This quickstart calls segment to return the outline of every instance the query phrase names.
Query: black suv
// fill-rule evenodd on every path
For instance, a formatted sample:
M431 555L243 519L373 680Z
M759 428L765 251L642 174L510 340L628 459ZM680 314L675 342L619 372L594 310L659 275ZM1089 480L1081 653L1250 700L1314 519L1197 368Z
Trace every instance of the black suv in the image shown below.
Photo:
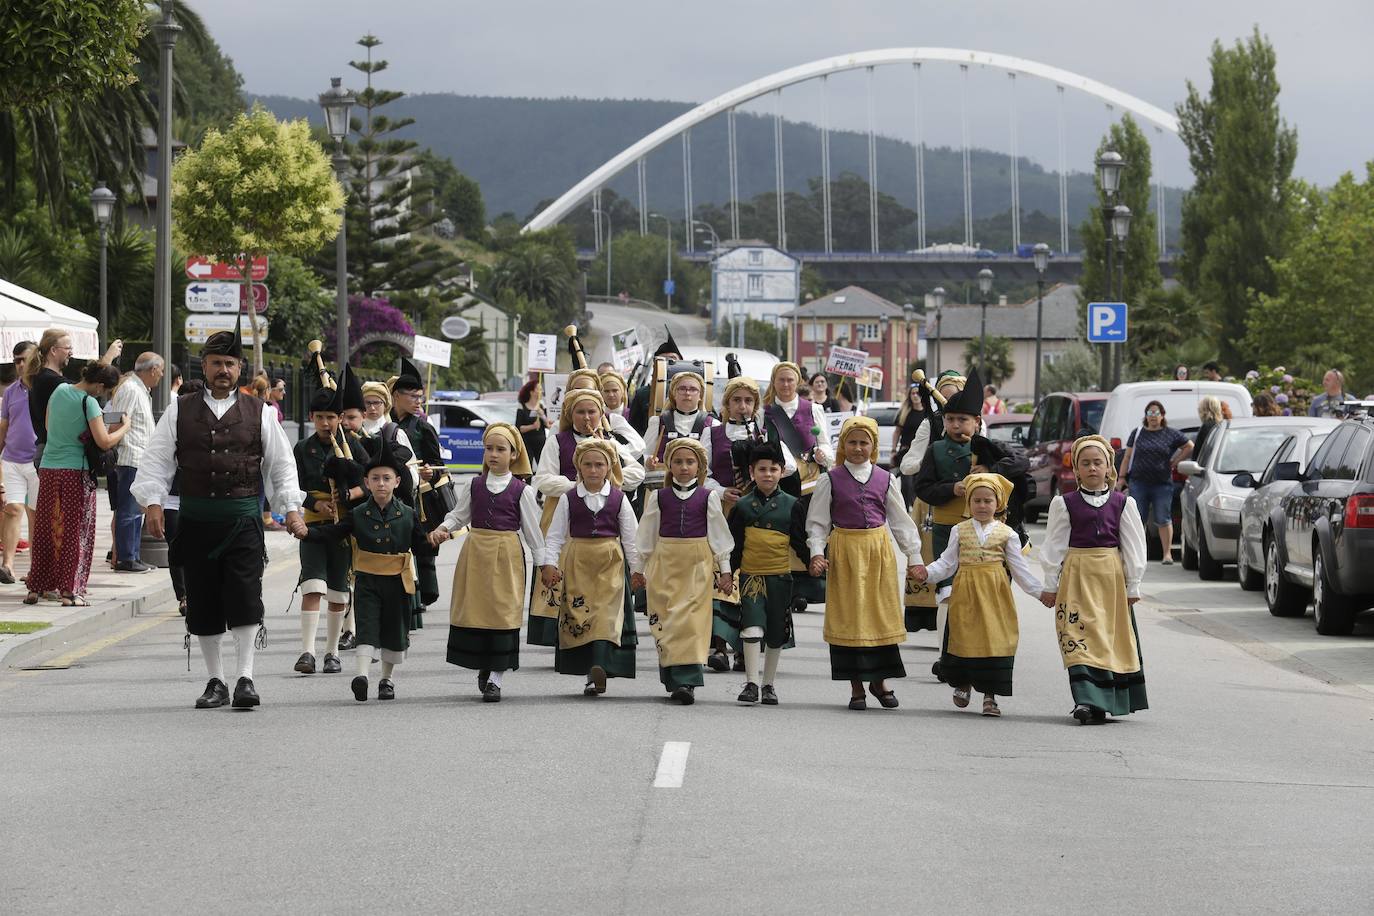
M1298 462L1282 462L1274 466L1273 479L1296 481L1296 485L1284 496L1266 524L1264 546L1266 600L1271 613L1277 616L1303 616L1309 599L1313 602L1316 631L1325 635L1350 635L1358 612L1374 606L1374 418L1349 419L1332 431L1303 472Z

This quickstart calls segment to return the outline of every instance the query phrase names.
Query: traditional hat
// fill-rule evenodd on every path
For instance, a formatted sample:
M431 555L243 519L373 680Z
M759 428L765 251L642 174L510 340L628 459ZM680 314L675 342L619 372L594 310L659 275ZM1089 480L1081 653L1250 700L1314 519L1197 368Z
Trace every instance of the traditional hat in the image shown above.
M970 370L965 386L958 392L947 399L943 409L944 415L959 414L981 417L984 398L982 385L980 381L977 369Z
M410 475L407 463L413 456L412 451L403 445L396 444L382 436L376 439L376 450L365 467L364 473L374 469L384 467L392 469L403 481L409 481Z
M1108 471L1106 480L1110 487L1117 479L1115 464L1115 451L1103 436L1094 434L1076 439L1072 445L1071 456L1071 463L1077 478L1078 457L1084 448L1096 448L1101 450L1106 459Z
M608 371L598 376L598 388L603 391L608 383L612 383L618 385L628 395L628 386L624 378L619 374L613 371ZM571 381L571 375L568 380Z
M215 355L225 355L242 359L242 348L241 341L237 333L233 331L218 331L208 337L202 349L202 356Z
M745 376L738 376L729 380L725 385L720 402L720 406L722 414L728 411L729 401L732 394L741 390L749 392L753 396L756 411L760 405L761 395L757 383L752 379Z
M754 444L749 453L748 460L750 468L756 461L767 460L772 461L780 465L785 465L786 463L781 447L778 443L766 440Z
M952 384L961 390L966 386L967 381L966 377L957 371L952 369L941 372L933 384L937 389L942 386Z
M974 489L982 487L993 491L996 498L996 511L1000 512L1006 508L1014 487L1013 483L1001 475L993 473L978 473L968 475L963 481L966 496L971 495Z
M610 481L618 487L623 485L623 477L619 453L614 444L608 440L596 438L589 438L577 444L573 456L573 463L575 468L579 468L579 478L580 474L579 462L588 452L597 451L605 455L610 467Z
M667 336L665 340L654 352L653 356L657 357L671 355L681 358L682 354L681 348L677 344L673 338L670 331L665 324L665 329Z
M523 438L517 428L510 424L503 422L494 422L487 426L483 433L482 440L485 445L489 439L494 437L503 439L510 445L513 455L509 469L510 473L517 476L526 476L532 473L529 457L523 442Z
M795 363L788 361L781 361L773 366L768 387L763 397L764 404L771 404L775 402L774 386L778 373L785 369L790 369L796 374L799 383L806 377L801 368Z
M581 368L575 370L568 375L565 386L567 390L589 387L595 390L600 390L600 378L594 369L587 368ZM577 385L577 381L588 380L590 384Z
M373 381L365 382L361 385L361 394L365 397L370 395L380 398L385 404L387 409L390 409L392 402L391 392L389 387L386 383Z
M841 427L838 442L841 448L851 432L861 432L865 434L871 439L875 452L872 457L875 458L880 439L879 428L875 420L866 416L853 416L846 419Z
M320 412L339 413L341 409L340 403L342 394L336 389L322 387L315 392L311 399L309 410L313 413Z
M342 368L339 388L341 393L340 402L340 410L356 409L360 411L364 409L363 398L363 391L360 381L349 364L345 363Z
M705 449L700 441L691 437L680 437L670 440L664 450L663 459L663 465L670 470L672 456L676 451L684 449L692 451L697 459L697 480L698 486L704 484L707 476L707 457ZM671 476L671 469L668 475Z
M573 429L572 410L577 404L590 399L595 402L604 416L606 412L604 401L599 390L585 389L575 389L565 392L560 411L559 428L560 432Z
M419 368L408 358L402 356L400 360L401 364L400 374L390 384L392 390L402 390L407 391L422 390L424 386Z

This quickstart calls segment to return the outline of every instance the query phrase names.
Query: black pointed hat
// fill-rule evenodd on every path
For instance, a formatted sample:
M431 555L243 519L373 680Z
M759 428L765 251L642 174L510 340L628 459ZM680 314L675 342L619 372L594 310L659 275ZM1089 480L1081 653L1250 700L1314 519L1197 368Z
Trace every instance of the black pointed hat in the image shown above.
M672 336L670 329L665 324L665 331L667 335L666 340L655 350L654 355L656 357L672 354L680 358L683 356L681 349L676 343Z
M749 452L748 461L751 467L756 462L762 460L769 460L781 465L786 464L781 447L778 443L765 440L754 445Z
M409 480L409 471L407 463L413 455L410 449L402 445L397 444L384 437L378 437L375 453L370 458L365 468L364 473L375 468L388 467L404 480Z
M409 391L420 390L424 388L423 377L419 369L413 361L403 355L400 360L401 368L399 375L392 384L392 389Z
M967 380L963 389L948 399L942 410L943 414L963 414L977 417L981 416L984 401L983 388L976 366L968 372Z
M309 409L311 413L318 412L328 412L337 413L341 412L340 401L340 392L336 389L321 387L312 396Z
M242 343L237 331L217 331L208 337L202 349L202 356L213 355L225 355L242 359Z
M349 364L345 363L341 371L340 389L341 393L340 410L356 409L362 411L364 407L361 383Z

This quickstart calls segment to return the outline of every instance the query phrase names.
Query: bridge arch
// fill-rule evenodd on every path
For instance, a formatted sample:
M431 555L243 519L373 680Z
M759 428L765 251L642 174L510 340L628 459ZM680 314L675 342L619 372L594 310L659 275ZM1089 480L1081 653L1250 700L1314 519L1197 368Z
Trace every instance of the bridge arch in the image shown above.
M732 89L700 105L658 128L604 163L555 200L526 224L523 231L535 231L553 226L616 175L668 141L696 125L754 99L807 80L842 72L898 64L946 63L996 69L1040 79L1099 98L1111 106L1131 112L1160 130L1178 134L1177 117L1139 98L1073 72L1023 58L967 49L911 47L874 50L830 57L782 70Z

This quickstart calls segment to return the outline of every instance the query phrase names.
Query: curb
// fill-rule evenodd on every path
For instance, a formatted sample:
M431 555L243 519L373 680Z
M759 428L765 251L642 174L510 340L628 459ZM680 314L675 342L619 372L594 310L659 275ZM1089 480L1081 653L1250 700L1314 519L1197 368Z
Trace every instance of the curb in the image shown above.
M17 668L42 656L55 654L72 646L90 636L115 627L141 615L151 615L167 605L175 602L175 592L164 570L159 581L120 599L99 603L68 622L0 642L0 671ZM296 557L298 542L293 538L278 546L268 542L267 555L269 563Z

